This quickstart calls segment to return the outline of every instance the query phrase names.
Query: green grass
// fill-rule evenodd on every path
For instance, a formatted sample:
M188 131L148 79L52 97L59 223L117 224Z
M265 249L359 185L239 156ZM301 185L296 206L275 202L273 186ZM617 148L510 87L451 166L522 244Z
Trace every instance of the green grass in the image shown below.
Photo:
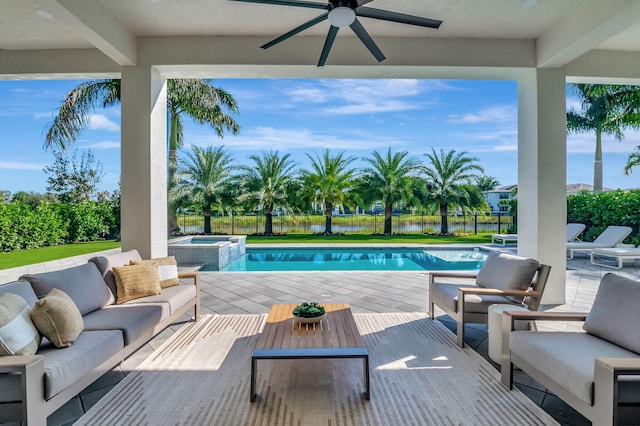
M121 246L120 241L108 240L103 241L90 242L39 248L6 253L0 253L0 269L5 269L54 260L116 248Z
M491 242L491 234L482 234L463 236L434 236L418 234L398 235L387 236L383 235L357 234L350 234L342 236L328 236L304 234L290 234L283 236L247 236L247 243L252 244L304 243L359 243L374 244L397 243L441 244L463 243L474 244L485 244Z

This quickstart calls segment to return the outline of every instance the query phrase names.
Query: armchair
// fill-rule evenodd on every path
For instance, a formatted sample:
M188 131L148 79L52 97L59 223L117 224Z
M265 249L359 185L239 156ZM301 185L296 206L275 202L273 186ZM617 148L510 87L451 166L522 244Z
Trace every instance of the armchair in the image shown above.
M464 323L479 323L486 324L488 320L488 306L495 304L512 304L516 306L523 306L532 311L537 311L548 278L551 267L540 263L536 260L504 253L492 252L488 257L483 266L478 272L473 274L465 273L430 271L428 275L429 289L429 310L431 319L434 319L434 310L435 304L457 322L457 342L460 347L464 347ZM441 278L448 278L447 282L443 282ZM467 279L467 284L459 282ZM455 282L450 281L455 278Z

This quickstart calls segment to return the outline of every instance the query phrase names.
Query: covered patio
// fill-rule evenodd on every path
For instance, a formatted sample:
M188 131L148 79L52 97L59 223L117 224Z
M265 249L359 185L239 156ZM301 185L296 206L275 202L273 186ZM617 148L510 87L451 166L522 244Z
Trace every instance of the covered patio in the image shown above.
M491 1L460 0L455 2L407 1L400 5L389 0L378 0L366 6L444 21L438 30L363 18L366 29L388 58L379 64L355 36L346 31L340 32L325 66L315 66L328 26L317 25L267 51L259 46L318 14L313 9L218 0L170 1L30 0L5 4L0 22L0 79L122 78L121 180L122 184L122 240L124 249L137 248L144 257L160 257L167 253L166 224L166 79L179 77L327 78L510 79L518 82L518 139L519 235L518 252L553 266L544 302L552 305L565 303L564 251L566 150L565 123L565 85L567 81L615 82L635 83L639 80L638 53L640 49L640 2L627 0Z

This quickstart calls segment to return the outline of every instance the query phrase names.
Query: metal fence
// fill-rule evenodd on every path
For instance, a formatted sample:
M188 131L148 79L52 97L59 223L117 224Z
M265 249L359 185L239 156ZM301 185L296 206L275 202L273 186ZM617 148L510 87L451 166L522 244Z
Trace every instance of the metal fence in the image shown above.
M469 215L448 215L449 232L470 234L487 233L504 233L513 224L513 218L507 213L498 213L488 214L477 213ZM256 234L264 232L265 217L263 213L212 214L211 221L211 229L214 234ZM332 220L332 232L345 234L354 233L364 234L382 233L384 229L384 214L361 214L359 215L333 215ZM273 215L273 233L294 233L311 234L324 232L325 226L325 215L295 214ZM394 214L392 218L392 232L400 234L413 234L436 233L440 232L441 217L437 215L419 214ZM178 214L178 223L183 233L195 234L204 232L204 218L202 214L183 214Z

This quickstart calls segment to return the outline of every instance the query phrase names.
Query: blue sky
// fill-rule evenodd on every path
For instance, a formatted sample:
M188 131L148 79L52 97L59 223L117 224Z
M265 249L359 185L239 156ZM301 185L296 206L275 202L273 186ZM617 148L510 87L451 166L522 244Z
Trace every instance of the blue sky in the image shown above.
M235 117L242 127L239 136L228 135L220 140L209 128L199 126L189 120L185 121L185 150L192 146L225 145L239 163L247 164L246 156L272 149L289 154L303 168L310 163L305 154L321 154L327 147L334 153L343 151L350 156L361 158L376 150L380 152L406 150L421 160L431 148L465 150L478 159L488 175L494 176L502 185L517 184L517 107L516 82L510 81L424 80L333 80L219 79L214 84L230 92L239 103L240 114ZM46 192L46 176L42 169L53 162L53 153L43 149L44 129L54 116L65 94L81 81L0 81L0 126L4 148L0 163L0 190ZM84 150L91 149L96 159L101 162L105 175L99 189L112 191L117 187L120 171L120 107L105 110L97 108L91 118L91 125L77 141L78 159ZM627 131L623 142L604 137L604 187L631 188L640 187L640 169L625 177L621 171L628 155L640 142L640 133ZM567 183L593 183L594 134L568 136ZM575 98L568 93L568 106L578 106ZM364 164L359 160L353 163L356 167Z

